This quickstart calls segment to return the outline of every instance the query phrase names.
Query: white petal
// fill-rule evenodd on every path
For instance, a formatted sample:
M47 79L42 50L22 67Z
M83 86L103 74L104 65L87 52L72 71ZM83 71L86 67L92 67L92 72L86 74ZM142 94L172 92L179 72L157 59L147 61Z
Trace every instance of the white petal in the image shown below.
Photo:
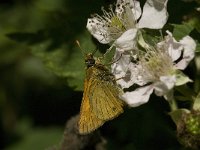
M100 43L105 44L110 43L112 41L109 35L107 34L109 33L108 30L104 24L105 23L98 21L95 17L93 18L89 18L87 22L87 26L86 26L88 30Z
M117 49L116 50L116 54L115 52L114 60L119 60L117 61L111 65L111 69L112 73L115 77L117 81L116 81L121 87L122 88L128 88L134 84L137 84L141 86L145 85L146 83L142 78L139 71L140 67L140 66L135 64L131 62L132 56L129 52L123 53Z
M155 94L158 96L162 96L167 94L165 93L167 93L174 87L176 80L176 79L175 75L171 76L161 76L160 78L160 82L158 82L154 84L155 86Z
M145 4L143 9L143 13L141 18L138 24L138 27L141 28L159 29L160 29L166 24L168 17L167 8L167 4L168 0L147 0Z
M182 44L181 44L174 39L171 33L172 32L166 31L168 35L165 37L165 40L157 44L158 48L159 46L161 50L163 47L167 52L168 50L168 54L171 56L172 60L172 61L176 61L179 57L180 58L183 47Z
M130 55L127 55L123 54L120 52L116 50L115 57L114 55L114 60L119 60L117 61L111 65L112 74L116 76L114 77L117 79L124 77L128 69L128 65L129 65L131 60Z
M142 67L141 69L142 66L138 64L137 65L133 63L130 63L129 66L129 70L131 73L131 82L140 86L142 86L146 84L147 84L146 79L145 80L141 74L141 71Z
M128 105L132 107L136 107L145 103L148 102L149 99L151 94L152 94L154 87L151 85L143 87L136 89L136 90L131 92L127 92L120 97L128 104Z
M120 84L120 86L122 89L127 88L128 88L134 84L134 81L132 77L131 79L131 72L128 70L124 76L123 77L123 78L116 81L119 86Z
M147 83L142 79L142 77L139 73L139 71L137 67L139 67L136 64L132 63L131 62L128 66L128 70L127 70L125 75L121 78L123 79L117 80L117 83L123 88L128 88L134 84L138 84L138 85L142 86Z
M129 88L134 83L133 80L131 73L129 69L129 65L131 60L131 56L129 55L122 54L121 52L117 51L116 50L115 56L115 60L119 59L119 60L111 65L112 74L114 75L117 81L116 81L121 87L122 88Z
M137 20L141 15L141 11L140 2L135 0L130 0L130 6L132 7L132 11L135 18L133 19Z
M125 51L134 49L135 47L136 42L135 40L137 33L137 29L130 29L128 30L121 35L115 42L114 44L116 47L117 48L122 50L120 51Z
M140 2L135 0L118 0L116 6L116 10L115 10L118 15L120 15L126 11L124 8L129 7L131 8L133 16L134 16L133 20L137 20L141 15L141 11Z
M183 70L188 66L189 62L193 59L195 54L196 44L194 40L189 36L185 36L182 40L180 40L181 45L182 44L184 49L183 50L183 59L176 64L177 69Z

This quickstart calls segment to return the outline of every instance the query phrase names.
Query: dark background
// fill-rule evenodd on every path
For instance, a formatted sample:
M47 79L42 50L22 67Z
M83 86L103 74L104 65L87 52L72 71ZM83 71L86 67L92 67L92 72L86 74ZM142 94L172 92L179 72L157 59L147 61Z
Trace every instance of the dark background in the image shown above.
M92 38L86 30L87 18L93 13L101 12L101 6L106 6L114 2L110 0L28 0L5 0L0 2L0 149L11 150L40 150L59 144L62 138L65 124L68 119L79 113L80 102L81 103L84 72L84 63L83 58L79 49L75 43L75 40L80 40L84 49L91 50L96 46L103 50L104 46L98 44L96 40ZM161 98L152 96L149 102L137 108L126 108L124 113L112 121L110 121L100 128L102 134L107 141L107 149L142 150L142 149L163 150L168 150L183 149L176 139L176 127L168 115L169 109L167 102ZM181 24L183 20L187 21L191 16L195 15L195 8L200 5L194 1L186 3L180 0L169 0L168 6L169 18L168 23L172 23ZM185 71L193 79L195 72L194 66ZM76 66L81 66L82 70L70 66L71 63ZM144 0L140 3L144 4ZM73 69L75 70L73 75ZM70 69L65 68L66 66Z

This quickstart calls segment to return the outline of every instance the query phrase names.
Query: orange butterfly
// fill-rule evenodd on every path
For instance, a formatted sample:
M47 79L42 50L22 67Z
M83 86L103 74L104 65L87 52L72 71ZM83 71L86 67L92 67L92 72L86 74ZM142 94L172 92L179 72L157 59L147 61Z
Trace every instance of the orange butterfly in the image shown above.
M123 108L124 104L122 100L119 99L119 95L122 94L122 90L117 86L116 81L114 77L109 71L106 67L97 60L94 59L93 54L90 53L86 55L85 62L87 67L86 70L86 75L84 83L84 92L81 106L80 111L80 117L78 125L80 135L81 134L87 134L93 131L102 125L107 121L112 119L116 117L120 114L123 113Z

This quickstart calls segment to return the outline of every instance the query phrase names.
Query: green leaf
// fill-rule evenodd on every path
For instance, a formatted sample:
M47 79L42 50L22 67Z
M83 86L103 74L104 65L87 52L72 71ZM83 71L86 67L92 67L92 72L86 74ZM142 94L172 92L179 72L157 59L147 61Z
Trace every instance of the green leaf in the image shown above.
M85 74L85 70L84 57L79 47L74 43L74 47L70 47L69 45L63 45L63 47L48 51L48 46L50 45L51 41L46 41L46 42L32 46L32 50L33 54L34 54L42 59L46 67L54 73L61 78L63 78L66 83L71 87L79 91L83 89L83 85ZM90 39L90 36L87 32L87 34L83 34L79 39L80 39L80 43L82 47L84 50L87 46L88 51L84 53L88 53L95 49L93 44Z
M145 41L143 36L141 32L139 32L138 35L138 43L142 48L146 49L150 49L150 48L149 44L145 43L147 42Z
M9 146L4 149L7 150L43 150L54 145L58 145L56 144L59 143L62 138L63 131L61 128L57 127L44 127L46 128L38 127L32 127L32 122L31 120L27 118L23 118L17 123L16 128L16 132L20 137L16 142Z
M189 23L185 23L180 25L176 24L171 24L174 26L173 35L176 39L176 40L180 40L181 39L185 36L190 34L190 33L194 28L194 26Z
M176 86L179 86L185 84L189 82L192 82L192 80L182 72L181 71L177 71L176 76Z
M56 144L59 143L62 137L62 133L63 134L61 129L53 128L35 128L37 129L33 129L24 136L20 141L5 149L6 150L43 150Z
M198 32L200 33L200 20L199 16L195 16L197 17L192 17L194 18L190 19L190 23L193 24L193 25Z
M196 42L197 46L196 44L196 50L194 51L199 52L200 52L200 44L197 40Z

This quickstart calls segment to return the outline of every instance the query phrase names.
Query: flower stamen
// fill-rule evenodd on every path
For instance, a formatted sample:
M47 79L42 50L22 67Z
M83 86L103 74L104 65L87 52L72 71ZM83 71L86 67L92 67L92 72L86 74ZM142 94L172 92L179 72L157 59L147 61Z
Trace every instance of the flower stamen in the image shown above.
M158 49L152 48L152 50L148 50L144 57L143 55L142 57L139 63L140 63L142 70L141 69L144 78L145 78L146 81L155 82L155 81L159 81L161 76L163 76L172 75L175 71L173 70L175 70L173 66L173 62L171 58L168 53L163 49Z

